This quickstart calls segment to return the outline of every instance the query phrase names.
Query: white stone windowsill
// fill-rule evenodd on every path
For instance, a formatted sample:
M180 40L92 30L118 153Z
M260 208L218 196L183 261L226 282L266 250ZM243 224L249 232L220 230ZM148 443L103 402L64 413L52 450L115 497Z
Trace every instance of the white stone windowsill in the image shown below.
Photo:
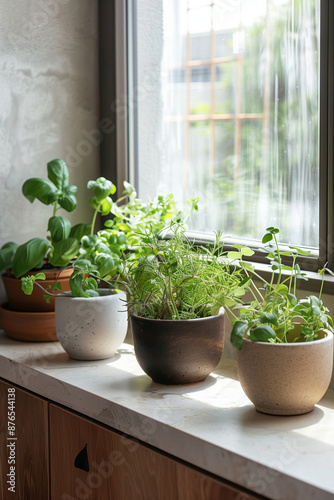
M6 380L136 438L204 470L272 499L285 500L332 499L334 494L334 476L332 470L334 462L334 391L330 390L310 414L292 417L275 417L258 413L243 392L238 381L235 361L223 358L219 368L201 384L182 386L164 386L153 383L140 368L133 353L133 346L124 343L113 358L95 362L83 362L71 360L58 343L31 343L17 342L8 338L0 332L0 376Z

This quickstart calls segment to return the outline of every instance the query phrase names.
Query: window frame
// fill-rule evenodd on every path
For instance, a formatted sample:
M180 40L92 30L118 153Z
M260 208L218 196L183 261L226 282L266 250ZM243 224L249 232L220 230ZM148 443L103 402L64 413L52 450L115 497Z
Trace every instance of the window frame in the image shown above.
M100 119L110 115L116 126L115 134L103 138L101 146L101 173L116 180L118 191L122 191L123 180L127 180L135 184L138 173L138 164L137 160L138 142L136 128L138 105L136 98L138 86L137 74L129 64L129 58L136 60L137 37L135 24L137 0L99 0L99 48L100 78ZM329 0L320 0L320 54L319 153L319 219L319 257L302 258L299 262L302 268L314 272L326 263L333 269L334 264L334 99L334 30L330 30L334 23L334 3ZM257 253L250 260L260 263L267 262L263 254Z

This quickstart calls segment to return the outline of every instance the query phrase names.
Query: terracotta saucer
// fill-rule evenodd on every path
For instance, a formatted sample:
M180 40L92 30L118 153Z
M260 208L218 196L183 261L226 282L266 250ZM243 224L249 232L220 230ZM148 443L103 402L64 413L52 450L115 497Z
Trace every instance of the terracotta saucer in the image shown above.
M7 303L0 305L0 328L2 328L7 336L17 340L26 341L44 342L47 341L57 341L57 338L55 324L55 312L24 312L14 311L10 309Z

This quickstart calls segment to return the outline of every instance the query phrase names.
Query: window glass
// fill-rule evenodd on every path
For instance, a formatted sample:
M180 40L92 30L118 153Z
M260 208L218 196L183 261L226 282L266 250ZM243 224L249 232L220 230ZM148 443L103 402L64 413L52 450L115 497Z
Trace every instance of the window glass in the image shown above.
M173 192L180 204L197 195L200 200L200 212L192 219L192 229L204 232L220 230L232 237L259 241L267 226L279 226L281 242L313 248L317 254L319 247L319 78L320 0L155 0L138 0L136 19L136 56L131 62L137 76L137 85L141 92L136 103L137 157L137 178L133 179L142 198Z

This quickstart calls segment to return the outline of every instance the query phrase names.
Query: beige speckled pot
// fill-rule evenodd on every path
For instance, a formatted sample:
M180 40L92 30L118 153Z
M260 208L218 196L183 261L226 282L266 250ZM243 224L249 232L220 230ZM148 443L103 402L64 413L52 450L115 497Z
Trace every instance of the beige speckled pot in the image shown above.
M248 339L244 339L242 349L237 352L238 369L240 382L245 393L253 403L258 411L275 415L294 415L303 414L311 411L316 403L322 398L329 386L333 368L333 335L329 330L324 330L324 338L312 342L298 343L275 344L260 342L254 342Z

